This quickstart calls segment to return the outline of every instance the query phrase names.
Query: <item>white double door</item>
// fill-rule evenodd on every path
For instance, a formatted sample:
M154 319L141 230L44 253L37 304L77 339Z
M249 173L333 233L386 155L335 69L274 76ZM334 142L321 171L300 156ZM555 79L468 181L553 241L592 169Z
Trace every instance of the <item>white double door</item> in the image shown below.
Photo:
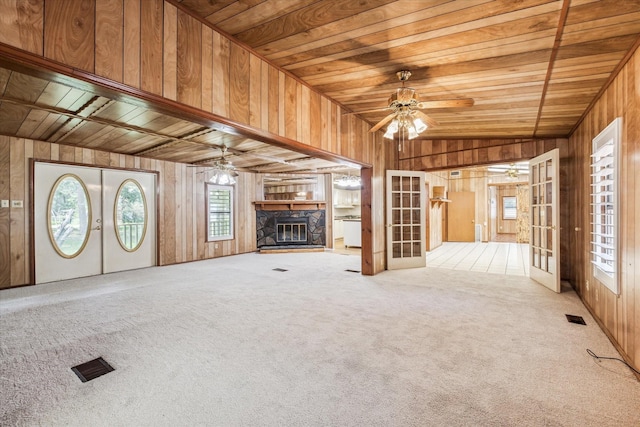
M148 173L35 162L34 171L34 196L33 205L35 268L35 283L41 283L146 267L156 265L156 174ZM142 224L136 226L133 234L131 224L122 225L118 217L118 201L126 193L132 193L138 196L139 209L144 212ZM54 205L65 198L72 198L76 204L80 199L80 215L69 215L61 220L55 219ZM68 232L74 235L78 244L69 249L59 243L60 222L75 230ZM64 192L59 190L68 184L76 187ZM133 244L129 242L131 233L136 240ZM74 209L58 209L63 212L70 212Z

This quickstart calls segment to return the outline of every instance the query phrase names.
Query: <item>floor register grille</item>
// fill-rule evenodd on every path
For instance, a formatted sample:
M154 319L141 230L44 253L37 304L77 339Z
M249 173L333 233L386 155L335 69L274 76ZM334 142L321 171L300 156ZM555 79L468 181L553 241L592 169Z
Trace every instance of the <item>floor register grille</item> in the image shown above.
M90 381L98 377L113 371L116 370L111 366L101 357L99 358L89 361L71 368L72 371L79 377L82 382Z

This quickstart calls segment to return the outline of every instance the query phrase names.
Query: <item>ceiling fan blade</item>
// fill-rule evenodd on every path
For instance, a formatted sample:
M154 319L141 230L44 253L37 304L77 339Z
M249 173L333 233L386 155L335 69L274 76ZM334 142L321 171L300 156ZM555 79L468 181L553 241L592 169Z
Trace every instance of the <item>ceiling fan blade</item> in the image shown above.
M383 126L394 118L397 114L396 112L390 114L380 121L373 127L370 130L370 132L374 132L378 130Z
M474 105L474 100L470 98L466 98L462 99L435 100L427 101L423 101L418 103L418 108L422 109L429 108L448 108L465 107L469 107Z
M366 113L375 112L385 111L390 109L390 107L386 106L388 107L384 107L373 109L361 111L351 112L343 113L343 115L347 115L362 114Z
M439 124L436 120L432 118L420 111L415 110L413 114L414 114L424 122L430 127L437 127Z

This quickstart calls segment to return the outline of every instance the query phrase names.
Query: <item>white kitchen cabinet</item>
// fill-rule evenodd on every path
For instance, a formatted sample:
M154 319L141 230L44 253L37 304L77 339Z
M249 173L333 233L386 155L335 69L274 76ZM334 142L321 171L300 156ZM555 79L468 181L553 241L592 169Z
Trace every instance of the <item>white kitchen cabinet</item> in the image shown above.
M360 205L360 190L351 190L339 189L335 188L333 193L334 201L334 206L338 208L348 208Z
M335 220L334 221L334 228L333 233L334 239L337 239L345 237L344 236L343 223L345 222L341 219L337 219Z
M361 247L361 220L344 220L343 228L344 230L344 243L345 247Z

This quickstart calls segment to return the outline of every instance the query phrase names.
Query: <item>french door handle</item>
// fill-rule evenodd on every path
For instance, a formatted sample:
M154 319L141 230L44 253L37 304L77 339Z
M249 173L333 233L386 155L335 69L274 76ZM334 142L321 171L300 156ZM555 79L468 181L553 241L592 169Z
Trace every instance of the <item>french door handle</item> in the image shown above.
M94 228L91 229L93 230L101 230L101 226L99 225Z

